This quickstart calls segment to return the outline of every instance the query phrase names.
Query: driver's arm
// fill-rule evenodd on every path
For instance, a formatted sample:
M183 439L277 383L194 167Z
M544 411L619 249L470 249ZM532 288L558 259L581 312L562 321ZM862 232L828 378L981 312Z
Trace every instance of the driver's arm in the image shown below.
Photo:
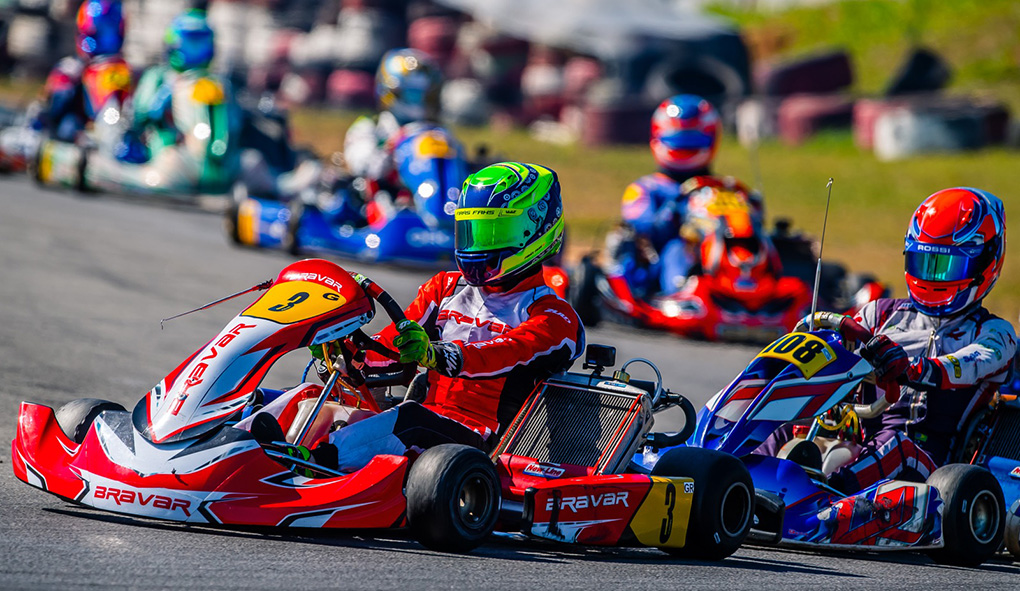
M1016 351L1016 336L1011 323L999 318L991 318L979 326L975 341L955 351L932 358L921 358L914 360L907 372L909 382L913 385L929 389L948 390L971 387L980 382L985 381L1000 383L1004 382Z
M493 339L471 343L455 342L459 347L462 355L462 365L456 377L485 379L502 376L517 368L535 363L554 371L567 368L573 360L579 356L585 345L584 329L573 308L560 298L551 295L538 299L529 309L530 317L518 326Z

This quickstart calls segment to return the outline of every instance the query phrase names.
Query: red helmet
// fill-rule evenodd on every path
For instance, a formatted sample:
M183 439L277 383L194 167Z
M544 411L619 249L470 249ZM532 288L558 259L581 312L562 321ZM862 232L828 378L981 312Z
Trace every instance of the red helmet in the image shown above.
M684 173L694 172L707 167L711 162L715 154L720 128L720 119L718 113L706 99L693 95L677 95L662 102L654 112L651 123L651 139L650 144L653 156L660 167L670 171Z
M959 187L939 191L925 199L913 215L905 239L905 276L910 299L918 310L925 314L939 317L950 316L982 300L996 282L1004 262L1005 240L1004 206L1000 199L988 192L976 189Z

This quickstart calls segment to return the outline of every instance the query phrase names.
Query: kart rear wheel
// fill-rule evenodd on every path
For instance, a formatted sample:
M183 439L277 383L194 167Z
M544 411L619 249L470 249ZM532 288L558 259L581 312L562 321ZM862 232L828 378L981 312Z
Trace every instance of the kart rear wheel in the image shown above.
M478 546L493 530L498 516L500 504L500 483L494 465L486 454L473 447L456 444L444 444L426 450L411 467L406 486L407 516L412 535L423 545L432 550L448 552L467 552Z
M71 401L58 409L55 416L58 424L65 435L77 444L82 443L96 417L101 413L108 410L127 411L122 405L105 400L90 398L84 398Z
M578 315L583 324L588 327L594 327L598 325L601 319L601 311L598 303L599 295L596 280L601 271L591 255L585 255L573 270L569 285L568 300Z
M247 197L247 191L243 183L239 182L233 186L230 202L225 212L224 225L225 232L233 244L240 246L244 245L241 239L239 231L240 223L239 224L240 206L241 202Z
M932 559L941 564L964 566L977 566L995 554L1002 545L1005 523L1005 504L1000 484L988 470L980 466L961 464L949 464L938 469L929 476L927 483L938 491L944 502L942 517L942 535L945 547L928 552Z
M750 474L745 465L734 456L713 450L680 447L669 451L656 463L651 472L653 476L689 477L694 479L694 491L684 548L662 548L665 552L681 557L714 560L721 560L737 550L749 533L754 511L754 488Z

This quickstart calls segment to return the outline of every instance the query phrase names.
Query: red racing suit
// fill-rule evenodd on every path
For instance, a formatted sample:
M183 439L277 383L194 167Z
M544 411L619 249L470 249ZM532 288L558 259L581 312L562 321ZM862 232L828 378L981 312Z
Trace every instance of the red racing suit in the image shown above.
M499 291L468 285L459 272L443 272L434 276L419 289L417 296L405 311L407 318L419 322L433 341L451 342L461 349L462 361L459 373L451 377L430 370L428 394L424 406L439 414L455 420L487 437L508 425L537 384L554 373L567 369L585 347L585 330L572 307L545 284L541 273L532 275L510 290ZM398 331L392 323L374 337L391 349ZM367 358L371 365L382 365L387 362L380 356L370 353Z

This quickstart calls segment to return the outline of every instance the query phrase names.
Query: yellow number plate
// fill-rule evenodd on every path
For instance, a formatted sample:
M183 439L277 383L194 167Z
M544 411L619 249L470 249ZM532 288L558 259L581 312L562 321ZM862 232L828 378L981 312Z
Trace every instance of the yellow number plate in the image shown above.
M756 357L766 357L780 359L796 366L808 380L819 371L835 360L836 356L834 351L825 341L814 335L807 333L790 333L776 340L760 352Z
M301 281L290 281L274 286L264 295L244 312L245 316L264 319L283 324L290 324L316 317L331 311L345 304L346 299L334 290L316 283Z
M632 519L630 527L636 538L641 544L654 547L683 547L685 543L695 484L692 478L677 478L653 476L651 489Z

